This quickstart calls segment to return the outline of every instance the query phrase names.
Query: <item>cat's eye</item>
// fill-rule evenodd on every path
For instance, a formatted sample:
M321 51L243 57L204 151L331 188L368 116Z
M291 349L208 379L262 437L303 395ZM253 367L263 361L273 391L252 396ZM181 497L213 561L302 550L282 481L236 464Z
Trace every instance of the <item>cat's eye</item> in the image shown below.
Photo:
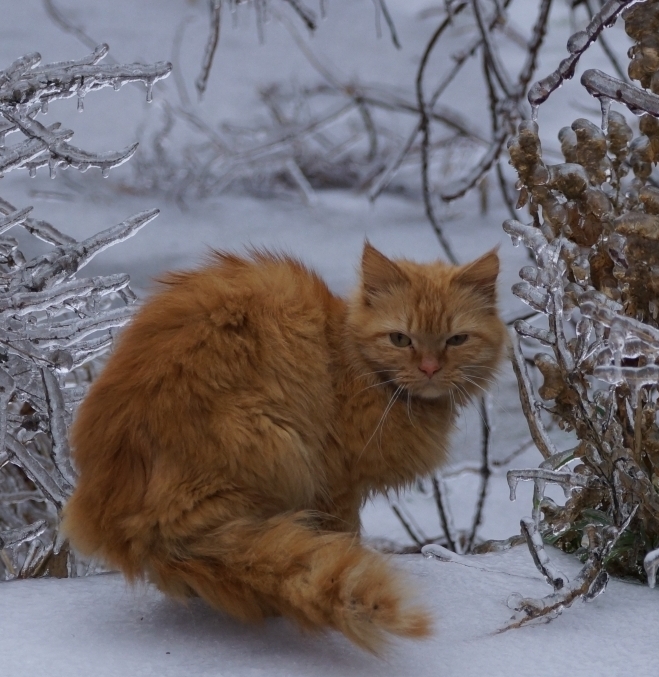
M398 332L393 332L389 334L389 336L391 341L394 346L402 348L410 346L412 342L410 337L402 333Z
M452 346L458 346L464 344L468 338L468 334L457 334L452 336L447 339L446 344Z

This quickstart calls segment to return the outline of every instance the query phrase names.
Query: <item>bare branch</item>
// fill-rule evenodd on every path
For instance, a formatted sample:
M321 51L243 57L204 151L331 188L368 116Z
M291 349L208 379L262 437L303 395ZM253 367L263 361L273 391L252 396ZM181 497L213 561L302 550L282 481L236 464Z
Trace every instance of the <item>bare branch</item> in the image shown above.
M221 16L222 0L210 0L210 10L211 14L210 23L210 33L206 44L200 73L195 81L195 85L197 90L200 101L206 89L211 68L219 40L221 23Z

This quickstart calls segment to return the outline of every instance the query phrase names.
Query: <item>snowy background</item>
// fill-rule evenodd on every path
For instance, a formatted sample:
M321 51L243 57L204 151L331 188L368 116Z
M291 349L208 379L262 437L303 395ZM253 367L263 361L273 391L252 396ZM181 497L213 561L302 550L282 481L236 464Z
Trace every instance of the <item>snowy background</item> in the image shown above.
M435 638L421 643L396 643L382 660L367 656L337 635L306 638L284 620L272 620L257 628L241 626L194 602L184 609L147 588L130 589L116 573L71 580L27 580L0 584L0 654L4 668L30 675L410 675L619 675L651 670L659 655L651 628L657 626L657 590L617 581L587 607L580 603L549 624L496 634L512 614L505 601L512 592L538 597L549 592L524 546L501 554L464 557L455 563L398 555L393 562L406 571L437 618ZM398 194L384 193L372 204L363 193L343 190L317 191L310 198L296 190L270 198L236 190L177 203L163 190L148 190L133 165L143 169L151 151L150 140L164 122L164 102L179 106L180 94L173 77L155 86L153 103L147 105L142 85L90 93L81 116L72 100L53 103L48 116L75 130L74 143L93 152L115 149L144 138L138 156L103 180L94 169L82 176L70 169L51 180L44 168L31 180L25 171L12 172L0 181L0 195L18 207L34 205L33 217L45 219L80 240L141 210L160 207L161 215L131 239L104 252L86 270L87 275L128 272L139 296L148 295L154 277L166 270L197 265L209 248L240 250L246 244L282 248L315 267L339 294L353 286L364 237L388 255L428 260L443 256L425 215L418 182L408 170ZM111 56L122 63L170 60L179 39L176 63L197 115L216 130L223 123L245 127L263 122L267 115L257 92L266 85L314 86L320 75L301 54L286 27L274 19L265 25L265 41L260 45L252 6L238 6L235 23L224 19L218 51L203 102L197 105L194 87L208 31L207 3L179 0L57 1L57 9L96 42L108 42ZM376 35L374 3L369 0L330 0L326 19L306 43L322 64L342 79L387 87L414 101L414 79L420 56L441 15L439 5L428 0L388 0L402 48L395 49L384 26L381 40ZM523 314L525 307L508 292L527 253L512 246L500 227L508 212L492 186L484 213L477 191L445 208L440 217L456 256L465 261L500 243L503 266L500 287L505 319ZM81 57L91 50L55 24L41 0L4 1L0 29L0 68L30 51L40 51L44 63ZM446 468L447 492L458 528L470 527L480 478L468 469L478 464L480 419L475 409L465 414L453 442L451 467ZM492 457L502 460L528 439L511 369L505 368L493 393ZM519 519L530 512L531 486L519 486L517 503L509 503L504 467L494 470L480 538L505 538L519 532ZM582 95L576 77L542 107L539 118L545 147L558 153L557 130L581 114L598 123L600 107ZM472 60L445 96L474 129L490 130L477 59ZM552 7L550 40L542 53L538 75L546 75L565 55L565 40L576 28L563 0ZM402 526L383 497L366 506L363 517L366 536L409 542ZM398 500L401 507L429 538L441 533L432 493L414 492ZM440 73L474 28L465 18L433 57L429 73ZM537 10L536 3L526 0L510 5L511 24L526 37ZM166 141L170 158L199 141L191 128L179 121ZM440 169L453 179L474 162L473 154L457 149ZM386 121L393 134L405 138L417 121L399 114ZM596 47L587 53L580 68L608 66ZM514 460L515 467L534 467L541 459L532 448ZM622 56L628 43L617 26L606 35ZM554 553L567 575L578 571L579 561ZM511 41L503 53L509 64L524 57Z

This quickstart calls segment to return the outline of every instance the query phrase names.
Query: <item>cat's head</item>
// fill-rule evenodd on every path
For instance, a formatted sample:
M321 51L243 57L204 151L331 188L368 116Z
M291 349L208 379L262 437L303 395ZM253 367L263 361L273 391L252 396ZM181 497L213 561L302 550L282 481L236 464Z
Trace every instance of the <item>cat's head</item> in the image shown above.
M347 325L361 356L383 382L390 380L394 386L402 386L414 396L433 400L451 393L460 403L487 388L502 356L507 334L496 308L496 282L499 271L499 259L495 249L467 265L455 266L440 262L421 264L402 259L390 260L366 242L362 256L361 283L350 304Z

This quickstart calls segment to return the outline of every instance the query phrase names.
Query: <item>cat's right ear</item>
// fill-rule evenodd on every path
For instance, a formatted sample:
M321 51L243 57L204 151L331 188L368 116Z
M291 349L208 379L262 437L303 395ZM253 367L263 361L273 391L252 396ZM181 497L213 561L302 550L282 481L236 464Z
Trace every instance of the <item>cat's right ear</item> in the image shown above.
M362 287L365 298L368 299L389 291L393 288L407 284L409 280L403 271L392 261L375 249L369 242L365 241L362 257L361 268Z

